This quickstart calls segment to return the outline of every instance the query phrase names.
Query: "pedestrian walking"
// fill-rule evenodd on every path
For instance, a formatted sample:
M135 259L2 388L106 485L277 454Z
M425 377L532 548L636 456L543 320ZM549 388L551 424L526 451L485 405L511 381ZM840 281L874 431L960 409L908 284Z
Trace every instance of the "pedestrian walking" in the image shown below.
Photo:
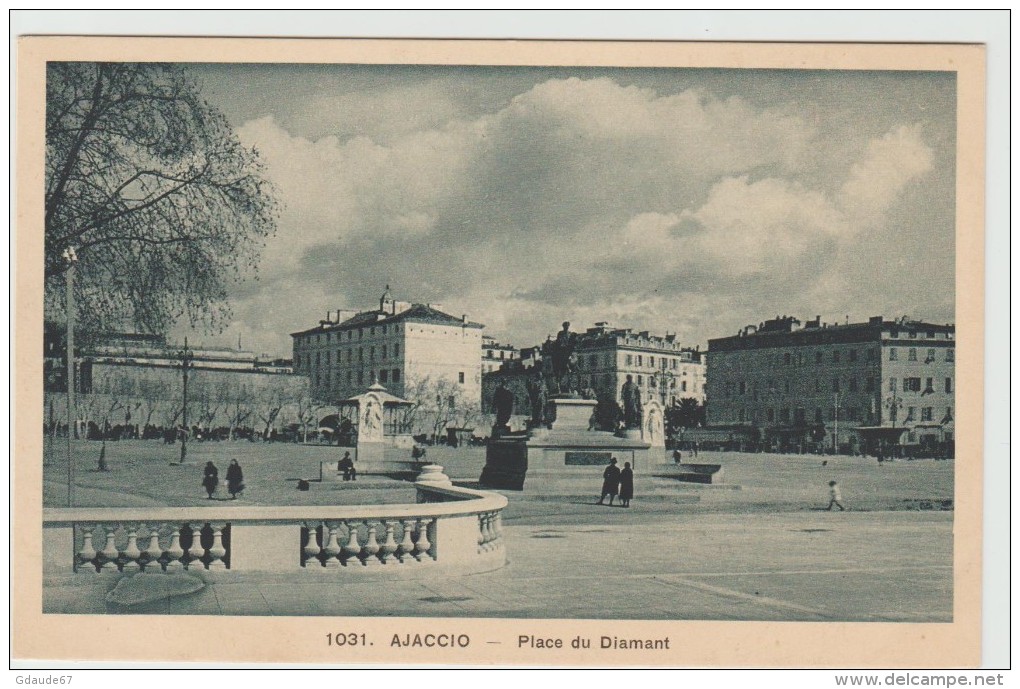
M610 465L606 467L603 475L604 479L602 489L601 496L598 504L604 504L604 499L609 496L609 505L613 505L613 502L618 492L621 472L617 464L617 460L614 456L610 461Z
M625 462L624 469L620 472L619 495L622 506L628 509L634 492L633 477L633 472L629 462Z
M227 489L231 496L231 499L236 499L237 495L243 492L245 487L243 481L243 472L236 459L232 459L226 473Z
M208 499L212 499L218 483L218 470L212 461L208 461L204 469L204 474L202 484L208 495Z
M841 503L841 495L838 483L833 479L829 484L830 501L827 509L831 511L834 504L839 507L840 511L844 511L844 507Z

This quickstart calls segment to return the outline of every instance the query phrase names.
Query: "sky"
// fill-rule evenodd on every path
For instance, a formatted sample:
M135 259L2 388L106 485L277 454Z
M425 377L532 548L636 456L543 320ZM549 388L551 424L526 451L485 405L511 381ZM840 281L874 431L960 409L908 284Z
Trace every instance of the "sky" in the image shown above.
M517 346L536 345L568 319L579 332L601 321L658 334L673 333L686 345L698 346L779 314L851 323L875 315L954 323L955 77L952 73L729 70L222 64L190 66L206 98L229 118L243 144L258 148L282 207L277 234L267 243L256 280L245 281L230 294L235 320L220 336L201 339L280 356L292 354L289 333L315 326L330 310L375 308L386 284L397 300L442 304L447 312L486 324L486 333Z

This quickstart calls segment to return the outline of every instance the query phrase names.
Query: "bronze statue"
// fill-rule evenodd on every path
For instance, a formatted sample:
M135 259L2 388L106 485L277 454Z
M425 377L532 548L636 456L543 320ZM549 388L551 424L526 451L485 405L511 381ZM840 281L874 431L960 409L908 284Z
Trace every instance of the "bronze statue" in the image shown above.
M570 322L564 322L561 330L554 341L547 341L543 348L549 356L551 361L553 384L554 389L557 394L570 392L570 375L576 371L576 359L574 355L574 350L576 346L577 335L569 330Z
M494 429L507 430L509 422L513 414L515 400L512 392L501 382L493 393L493 404L496 414Z
M621 395L623 403L624 419L625 427L629 429L634 428L639 428L641 424L641 408L640 391L638 387L634 382L632 374L627 374L625 383L622 388Z

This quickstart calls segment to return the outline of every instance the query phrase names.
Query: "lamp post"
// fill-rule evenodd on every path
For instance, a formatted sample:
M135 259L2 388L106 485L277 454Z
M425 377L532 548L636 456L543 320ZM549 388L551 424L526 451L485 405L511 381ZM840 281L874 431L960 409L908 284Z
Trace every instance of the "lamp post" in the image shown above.
M182 352L182 367L183 389L182 399L183 403L182 410L182 421L183 431L181 435L181 440L180 465L185 463L187 451L187 440L189 432L188 425L188 371L191 361L191 355L188 345L187 337L184 338L184 348Z
M75 500L75 469L73 451L73 440L76 415L75 404L75 374L74 341L75 310L74 279L76 264L78 260L75 251L71 246L63 251L63 258L67 264L66 279L66 291L67 327L66 338L67 354L67 451L68 473L68 491L67 495L68 507L73 507Z
M833 455L838 454L838 440L839 418L839 394L834 392L834 420L833 443Z

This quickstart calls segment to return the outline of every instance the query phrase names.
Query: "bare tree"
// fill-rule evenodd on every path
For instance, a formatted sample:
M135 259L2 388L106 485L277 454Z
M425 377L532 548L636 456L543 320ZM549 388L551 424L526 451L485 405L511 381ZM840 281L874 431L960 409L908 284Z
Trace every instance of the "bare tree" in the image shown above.
M320 405L310 394L305 393L298 396L296 403L298 420L302 429L302 442L307 444L308 432L308 428L317 422Z
M215 327L230 313L226 304L228 284L254 268L264 239L274 233L277 213L272 192L256 152L241 145L224 116L205 102L185 66L171 64L48 62L47 67L46 140L44 207L46 308L55 316L62 310L66 262L61 259L65 248L74 247L79 258L76 281L79 326L85 333L125 322L151 332L163 332L179 318Z

